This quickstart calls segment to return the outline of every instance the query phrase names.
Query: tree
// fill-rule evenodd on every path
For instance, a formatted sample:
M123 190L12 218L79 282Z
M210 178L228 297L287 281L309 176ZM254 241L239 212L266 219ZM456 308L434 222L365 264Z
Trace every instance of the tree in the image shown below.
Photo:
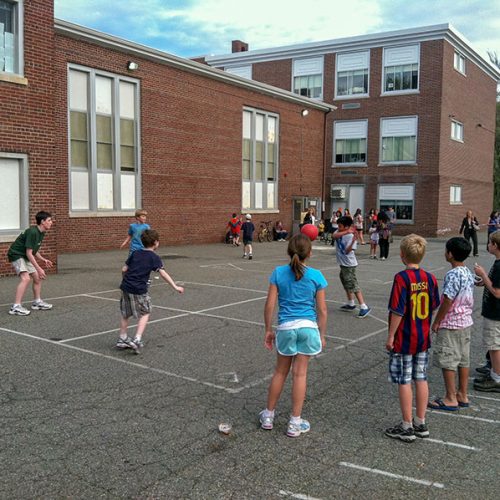
M500 93L497 89L496 119L495 136L494 159L494 193L493 206L496 211L500 206L500 101ZM490 60L496 67L500 69L500 58L495 51L488 51L488 53Z

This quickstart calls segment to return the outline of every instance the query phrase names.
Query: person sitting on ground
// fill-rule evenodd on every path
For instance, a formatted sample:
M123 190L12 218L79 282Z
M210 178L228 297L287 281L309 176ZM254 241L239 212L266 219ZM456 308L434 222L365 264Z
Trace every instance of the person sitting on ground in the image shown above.
M285 230L281 220L278 220L275 225L275 232L277 241L285 241L288 236L288 232Z

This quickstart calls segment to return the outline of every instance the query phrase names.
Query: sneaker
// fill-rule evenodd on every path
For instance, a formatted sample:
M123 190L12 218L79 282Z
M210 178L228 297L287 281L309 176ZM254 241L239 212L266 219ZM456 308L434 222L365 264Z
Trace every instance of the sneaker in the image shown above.
M140 339L134 338L135 339L131 340L129 346L133 349L135 354L139 354L140 349L144 347L144 343Z
M405 442L411 442L415 441L416 437L413 428L405 429L403 427L402 422L397 425L391 428L387 428L384 433L387 436L395 439L399 439Z
M482 366L475 369L476 371L477 372L484 375L489 375L491 369L491 365L488 363L486 363L486 364Z
M420 438L425 438L429 437L429 432L427 424L425 423L418 425L413 420L413 429L415 436L419 437Z
M38 301L36 301L32 303L31 308L34 310L49 310L53 308L53 305L47 303L42 300Z
M250 254L248 257L249 260L252 260L253 258L254 257Z
M500 394L500 382L496 382L490 377L484 379L478 380L477 379L474 381L473 388L478 391L487 392L499 392Z
M386 258L385 257L381 257L381 260L386 260Z
M10 307L9 314L13 315L17 315L26 316L30 314L30 311L22 306L23 305L14 305Z
M261 426L262 429L267 430L273 430L274 416L264 416L265 410L264 410L259 413L259 419Z
M242 258L244 259L247 258L247 254L243 254Z
M133 348L131 347L132 339L128 336L124 339L123 340L120 336L118 339L116 343L116 348L120 349Z
M368 308L360 309L358 316L358 318L363 318L369 315L371 311L371 309L370 307L366 307Z
M345 311L351 311L356 309L356 307L355 305L345 304L340 307L340 310Z
M310 429L310 424L307 420L303 419L301 419L300 423L296 424L295 424L290 421L287 428L287 433L286 433L288 437L298 437L303 433L307 433Z

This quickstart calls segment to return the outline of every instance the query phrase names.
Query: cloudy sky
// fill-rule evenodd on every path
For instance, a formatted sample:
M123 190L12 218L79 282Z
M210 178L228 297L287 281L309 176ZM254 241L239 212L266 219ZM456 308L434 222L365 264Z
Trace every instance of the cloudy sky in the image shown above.
M232 39L240 39L250 44L250 50L358 35L442 23L450 23L462 33L483 56L487 58L487 51L495 51L500 57L500 0L311 0L304 2L293 0L144 0L137 2L118 0L55 0L55 17L89 27L174 54L187 57L211 54L222 54L230 52Z

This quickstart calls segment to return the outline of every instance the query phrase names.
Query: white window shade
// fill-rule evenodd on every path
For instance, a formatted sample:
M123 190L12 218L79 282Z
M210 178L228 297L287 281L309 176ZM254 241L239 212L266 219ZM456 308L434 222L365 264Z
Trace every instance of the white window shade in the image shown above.
M383 137L401 137L416 136L418 124L417 117L406 117L404 118L398 118L382 119L381 133Z
M319 74L323 74L323 57L315 57L317 58L299 59L293 61L293 76L303 76Z
M367 127L368 123L367 120L354 120L352 121L335 122L335 139L348 139L367 138Z
M135 119L135 85L131 83L127 82L120 81L119 86L120 115L121 118L131 119Z
M252 65L247 65L243 66L231 67L226 67L225 70L228 73L236 75L244 78L251 79L252 79Z
M379 200L413 200L414 196L414 185L379 185Z
M13 159L0 159L0 173L2 180L0 184L0 230L21 229L21 179L20 164L19 160Z
M346 71L365 69L369 67L369 63L370 51L363 51L361 52L338 54L337 57L337 72Z
M418 63L419 61L419 45L410 45L408 46L404 46L385 48L384 51L384 66L398 66L400 65Z
M96 112L109 115L112 114L112 80L109 78L97 76L95 80L96 98Z
M77 111L87 111L88 93L88 74L84 72L71 70L69 73L69 93L70 109Z

